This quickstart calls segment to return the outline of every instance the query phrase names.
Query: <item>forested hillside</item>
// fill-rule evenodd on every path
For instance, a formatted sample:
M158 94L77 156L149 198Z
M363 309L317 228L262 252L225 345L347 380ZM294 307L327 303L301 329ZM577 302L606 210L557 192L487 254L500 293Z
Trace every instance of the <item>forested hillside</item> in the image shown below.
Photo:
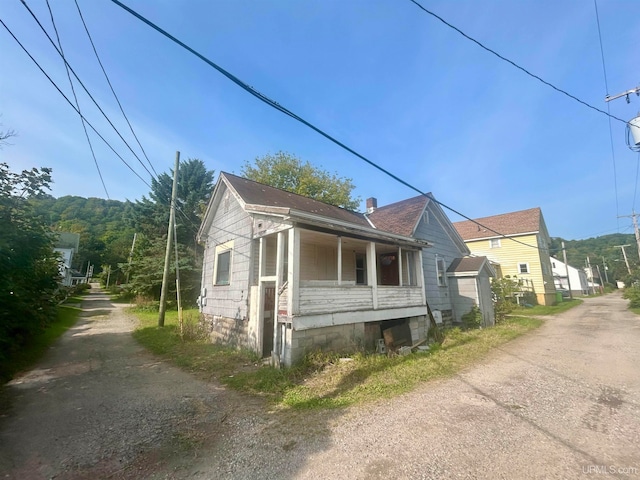
M127 260L132 243L134 232L130 219L133 207L131 203L95 198L86 198L74 196L67 196L56 199L50 196L41 196L30 200L38 217L54 231L80 233L80 241L79 252L74 258L72 267L84 273L88 262L94 265L94 274L100 273L102 265L110 265L115 269L118 264Z
M577 268L585 267L588 256L592 267L598 265L604 277L605 262L608 269L608 276L611 284L616 280L622 280L627 277L628 273L621 248L616 246L628 245L625 249L630 266L633 272L640 265L636 240L634 234L622 234L618 233L581 240L564 240L566 249L568 263ZM562 261L561 238L553 238L551 245L551 254Z

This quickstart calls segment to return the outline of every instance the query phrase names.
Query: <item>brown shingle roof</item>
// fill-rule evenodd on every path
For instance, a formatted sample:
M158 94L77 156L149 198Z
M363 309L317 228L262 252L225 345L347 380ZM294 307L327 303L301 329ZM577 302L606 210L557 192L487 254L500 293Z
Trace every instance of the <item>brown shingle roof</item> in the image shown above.
M423 195L420 195L415 197L388 205L379 208L367 216L369 220L374 224L376 228L407 236L411 236L429 198Z
M246 204L286 208L314 214L333 219L352 223L363 226L370 227L364 215L331 205L303 196L266 185L231 174L223 172L221 173Z
M448 273L465 272L479 272L485 262L487 258L483 256L478 257L470 257L458 258L454 259L450 265L447 270Z
M488 230L470 221L453 222L454 226L465 241L493 237L497 236L496 232L506 235L515 235L540 231L541 215L541 209L537 206L536 208L475 219L479 223L489 228Z

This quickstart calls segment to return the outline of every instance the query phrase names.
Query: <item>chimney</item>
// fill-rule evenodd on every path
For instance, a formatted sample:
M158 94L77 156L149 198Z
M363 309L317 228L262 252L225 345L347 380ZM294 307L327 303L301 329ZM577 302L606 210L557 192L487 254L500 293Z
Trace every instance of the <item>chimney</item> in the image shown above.
M375 197L371 197L366 199L366 210L367 214L369 214L373 212L377 209L377 200Z

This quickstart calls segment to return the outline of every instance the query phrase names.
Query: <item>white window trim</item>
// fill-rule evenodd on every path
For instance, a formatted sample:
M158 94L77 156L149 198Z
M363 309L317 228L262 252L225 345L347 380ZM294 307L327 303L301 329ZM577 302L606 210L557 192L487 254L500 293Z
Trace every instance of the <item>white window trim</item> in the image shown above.
M233 248L233 241L230 241L223 244L217 245L215 248L215 256L213 277L212 282L214 286L229 286L232 281ZM218 273L219 259L220 255L227 253L228 251L229 253L228 281L225 283L218 283Z
M500 248L501 246L501 239L497 238L498 239L491 239L489 240L490 244L490 248ZM497 245L494 246L493 242L494 242L497 241Z
M518 274L529 274L531 273L530 266L528 262L518 262L517 266ZM526 272L522 272L520 267L523 265L526 265Z
M439 287L446 287L447 285L446 267L446 263L444 258L436 255L435 259L436 265L436 270L437 282ZM442 272L442 276L440 276L439 271L439 263L442 262L443 269Z

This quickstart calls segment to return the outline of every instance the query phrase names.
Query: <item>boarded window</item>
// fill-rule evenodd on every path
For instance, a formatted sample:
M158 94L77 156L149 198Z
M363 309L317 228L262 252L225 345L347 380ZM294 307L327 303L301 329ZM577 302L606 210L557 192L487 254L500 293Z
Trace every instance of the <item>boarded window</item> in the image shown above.
M490 242L490 248L499 248L501 247L501 243L500 239L491 239Z

